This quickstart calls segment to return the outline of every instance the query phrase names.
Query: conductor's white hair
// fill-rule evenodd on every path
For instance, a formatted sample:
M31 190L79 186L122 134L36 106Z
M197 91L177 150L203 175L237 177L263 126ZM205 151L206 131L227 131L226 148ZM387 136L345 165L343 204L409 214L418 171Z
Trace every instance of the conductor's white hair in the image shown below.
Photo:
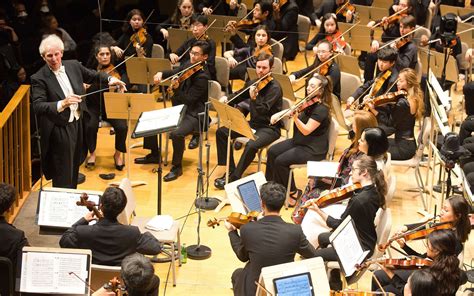
M39 52L41 56L43 56L49 48L58 48L62 51L64 51L64 44L62 40L56 35L53 34L49 35L41 41L39 48Z

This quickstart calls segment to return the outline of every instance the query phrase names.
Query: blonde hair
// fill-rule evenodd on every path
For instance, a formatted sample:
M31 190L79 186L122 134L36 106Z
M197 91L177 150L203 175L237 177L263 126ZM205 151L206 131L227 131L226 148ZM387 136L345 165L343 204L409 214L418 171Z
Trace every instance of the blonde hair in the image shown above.
M403 74L405 79L407 83L407 89L406 90L408 94L407 97L409 100L416 103L416 111L415 115L416 119L422 119L424 112L424 95L419 83L416 73L412 68L406 68L400 71L399 76Z
M39 48L39 52L41 56L45 56L44 55L48 49L53 48L59 48L63 53L64 51L64 44L62 40L57 35L51 34L53 35L49 35L41 41Z

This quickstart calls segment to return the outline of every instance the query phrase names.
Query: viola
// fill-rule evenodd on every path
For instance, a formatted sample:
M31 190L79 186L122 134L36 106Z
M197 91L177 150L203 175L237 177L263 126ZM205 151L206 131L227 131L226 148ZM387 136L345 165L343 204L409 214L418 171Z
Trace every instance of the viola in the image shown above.
M368 260L363 263L359 266L356 266L360 269L367 267L374 263L377 263L386 267L397 269L415 269L432 266L433 261L430 259L417 257L412 255L411 257L399 259L385 258L381 258Z
M362 188L361 183L356 183L354 184L334 189L319 197L316 201L312 200L308 200L306 203L301 206L301 210L309 207L315 203L318 207L323 208L349 198L352 197L355 191Z
M405 90L401 90L394 92L390 92L376 97L365 101L361 104L359 106L360 109L367 110L367 112L369 108L369 104L374 104L374 107L380 106L391 103L395 103L401 98L406 97L407 93Z
M346 17L348 12L350 11L351 12L354 14L356 10L355 6L354 6L347 0L347 1L338 7L336 11L336 15L341 15L344 17Z
M226 32L229 32L231 28L234 28L238 30L245 29L251 29L255 27L260 24L260 20L256 19L257 20L245 19L241 19L241 20L237 22L235 21L229 21L228 23L223 30Z
M348 289L348 290L339 291L335 291L331 290L330 292L330 296L371 296L380 295L388 296L392 296L396 295L390 292L378 292L364 291Z
M210 227L215 228L216 225L219 226L221 221L226 221L230 223L238 229L242 226L250 222L256 221L260 213L256 211L252 211L247 214L244 214L236 212L232 212L228 217L216 219L216 218L211 219L207 222L207 226Z
M375 95L381 88L385 82L391 75L392 74L391 70L386 70L384 73L375 79L372 90L371 89L370 96L372 97L376 96Z
M273 54L271 46L272 45L266 44L261 47L257 48L255 48L255 50L253 54L253 57L257 58L260 54L264 53L272 56Z
M118 79L122 79L121 78L120 74L116 71L116 67L112 64L107 65L109 66L105 66L99 65L98 70L98 71L103 72L112 76Z
M396 48L399 49L409 42L410 42L411 39L407 37L403 37L405 38L400 38L395 44Z
M102 213L98 210L97 205L95 202L91 201L88 200L88 196L86 193L82 193L80 197L80 201L78 201L77 200L76 205L81 206L85 206L89 211L93 211L95 216L99 219L102 219L103 217Z
M142 47L145 42L146 42L148 34L147 33L146 29L142 27L136 32L130 36L130 41L132 42L133 46L133 47L137 49L137 54L139 57L143 57L146 54L143 48Z
M256 91L258 92L260 91L268 85L268 83L272 81L273 79L274 78L270 75L267 76L267 77L259 81L256 86Z
M402 238L406 241L412 240L423 239L427 237L428 235L434 231L438 230L447 229L451 229L455 226L450 222L443 222L441 223L435 223L429 227L427 228L421 229L417 229L405 232L399 235L396 235L389 239L387 243L383 244L381 244L377 247L381 250L385 250L392 242ZM427 224L428 223L421 225L423 226Z
M408 15L407 14L408 7L405 8L399 11L394 14L387 17L382 21L379 22L373 26L372 25L372 29L374 29L379 26L381 25L385 25L389 26L395 24L399 22L401 18L402 18ZM373 33L373 32L374 31L370 32Z
M190 67L183 72L177 77L172 79L170 87L167 90L168 94L170 97L174 95L174 90L178 88L180 84L190 77L194 74L203 69L204 65L204 61L203 61L195 63L192 67Z
M336 51L342 52L346 46L346 43L343 38L341 32L337 31L332 34L330 34L326 35L326 40L328 40L333 46L333 50Z
M107 283L104 286L105 289L110 291L114 293L118 296L123 295L128 295L124 293L126 291L126 287L122 284L118 277L114 277Z

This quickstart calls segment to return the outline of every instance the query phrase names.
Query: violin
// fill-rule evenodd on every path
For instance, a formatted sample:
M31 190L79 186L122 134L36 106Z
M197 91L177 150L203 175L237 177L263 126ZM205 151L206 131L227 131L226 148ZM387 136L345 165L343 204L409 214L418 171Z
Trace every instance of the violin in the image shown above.
M332 34L330 34L326 35L326 40L328 40L333 46L333 50L336 51L342 52L345 47L346 47L346 43L343 38L341 32L337 31Z
M428 235L434 231L438 230L447 229L451 229L455 226L450 222L442 222L440 223L435 223L429 227L427 228L421 229L421 230L417 228L417 229L405 232L399 235L396 235L389 239L387 243L383 244L381 244L377 247L381 250L385 250L392 242L402 238L406 241L412 240L423 239L427 237ZM427 225L426 224L426 223L422 225L423 226Z
M136 32L130 36L130 40L133 45L134 49L135 47L137 51L137 56L142 57L146 55L145 51L142 47L142 45L146 42L148 34L147 33L146 29L142 27Z
M204 61L202 61L194 64L183 72L176 78L171 79L171 84L169 88L168 87L167 92L170 97L174 95L174 90L176 90L182 82L183 82L194 74L203 69L204 65Z
M256 91L258 92L260 91L268 85L268 83L272 81L273 79L274 78L270 75L268 75L268 76L258 82L256 86Z
M238 229L242 226L250 222L256 221L260 213L256 211L252 211L247 214L246 215L241 213L236 212L232 212L228 217L216 219L216 218L211 219L207 222L207 226L210 227L215 228L216 225L219 226L221 221L226 221L230 223Z
M78 201L77 200L76 205L81 206L86 206L89 211L93 211L94 215L99 219L101 219L103 218L103 214L99 211L95 202L91 201L88 200L88 196L87 193L82 193L80 196L80 201Z
M326 63L322 63L322 64L319 70L319 74L323 76L326 76L327 75L332 64L332 60L331 60Z
M362 188L362 185L359 183L354 183L354 184L337 188L330 191L325 194L320 196L316 201L312 200L309 200L304 204L299 209L304 209L310 207L314 202L318 207L323 208L349 198L352 197L355 191Z
M346 17L348 12L350 11L351 12L354 14L356 10L355 6L352 5L349 0L347 0L347 1L338 7L336 11L336 15L341 15L344 17Z
M339 291L335 291L331 290L330 292L330 296L371 296L380 295L392 296L396 295L390 292L378 292L364 291L348 289L349 290Z
M260 54L264 53L268 55L273 55L272 49L271 46L272 45L266 44L259 48L255 48L255 50L253 54L253 57L257 58Z
M377 263L386 267L397 269L415 269L432 266L433 261L430 259L417 257L412 255L411 257L398 259L386 258L371 259L366 261L356 268L361 269L367 267L374 263Z
M105 66L99 65L98 70L98 71L103 72L112 76L118 79L122 79L121 78L120 74L116 71L116 67L112 64L107 65L109 66Z
M391 25L395 24L400 21L400 19L408 15L406 11L408 10L408 7L406 7L401 10L392 15L391 15L387 17L373 26L372 25L372 29L374 29L379 26L382 25L390 26Z
M121 282L118 278L119 277L114 277L107 283L104 286L105 289L110 291L114 293L118 296L124 295L128 295L126 291L126 288Z
M222 31L229 32L231 28L234 28L238 30L245 29L251 29L255 27L260 24L260 20L256 19L257 20L245 19L241 19L241 20L237 22L235 21L229 21L228 23Z
M359 108L368 111L369 107L369 104L373 103L374 107L380 106L391 103L396 103L400 98L405 97L406 97L407 93L408 92L404 90L400 90L395 92L390 92L376 97L365 101L361 104L360 103Z
M376 79L374 82L372 90L371 89L370 96L372 97L376 96L375 95L381 88L385 82L391 75L392 74L391 70L386 70L383 74L376 78Z

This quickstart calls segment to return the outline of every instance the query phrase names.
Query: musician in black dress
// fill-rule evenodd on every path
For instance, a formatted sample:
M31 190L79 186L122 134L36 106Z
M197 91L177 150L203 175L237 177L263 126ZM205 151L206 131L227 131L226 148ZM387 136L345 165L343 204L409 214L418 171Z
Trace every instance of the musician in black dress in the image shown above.
M267 181L274 181L285 186L288 181L290 165L295 164L303 164L310 160L315 161L324 160L328 151L329 135L329 128L331 121L329 102L331 98L331 83L327 78L318 74L309 80L307 91L308 92L307 103L303 103L302 107L294 111L287 109L273 115L271 119L271 123L276 123L276 119L284 115L293 117L294 123L294 133L293 138L284 141L272 146L268 151L267 157L266 176ZM292 178L291 187L291 192L296 192L296 188L294 180Z
M190 29L191 25L191 21L193 13L193 0L179 0L177 3L177 7L171 16L163 22L157 25L155 29L155 39L154 37L156 43L162 45L166 51L167 45L167 41L169 37L168 29L171 28L186 30Z

